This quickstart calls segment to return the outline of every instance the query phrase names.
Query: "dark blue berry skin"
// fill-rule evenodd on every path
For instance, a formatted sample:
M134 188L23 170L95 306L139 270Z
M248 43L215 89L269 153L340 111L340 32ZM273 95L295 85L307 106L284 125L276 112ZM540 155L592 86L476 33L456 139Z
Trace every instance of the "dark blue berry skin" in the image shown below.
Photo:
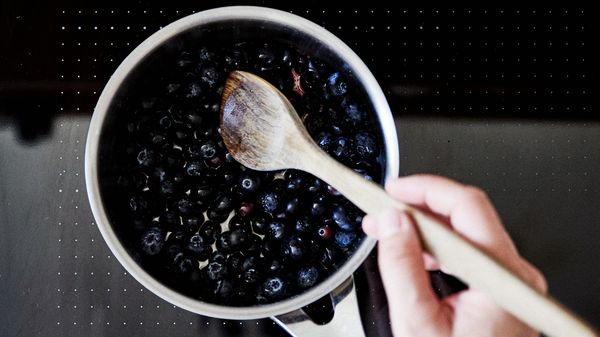
M336 225L343 231L352 232L350 231L355 231L360 224L361 219L357 222L358 219L356 215L346 207L342 206L338 206L333 210L332 214L332 218Z
M268 213L274 214L278 212L282 206L282 198L279 192L275 191L268 191L259 196L259 202L262 210Z
M202 158L210 160L211 159L217 154L217 150L216 146L213 142L209 140L201 145L200 148L200 154Z
M202 214L198 214L200 215L184 218L183 219L182 224L185 229L190 232L194 232L198 231L201 226L202 225L204 220L204 216Z
M316 267L312 266L304 266L299 269L297 275L297 284L302 288L307 288L315 285L318 279L319 273Z
M231 242L231 236L229 231L223 231L217 238L216 243L216 247L217 249L225 254L231 253L235 250Z
M378 150L374 138L366 132L360 132L355 135L355 141L356 153L363 159L368 159L374 157L378 154Z
M257 269L253 268L249 268L243 272L242 277L243 282L247 284L255 284L259 281L260 277L260 273Z
M280 258L282 254L282 249L281 240L265 239L264 238L262 245L261 254L266 257L271 258Z
M214 88L217 84L219 80L219 74L214 67L208 67L204 68L201 72L201 81L206 87L210 88Z
M337 72L332 74L327 78L327 87L328 91L332 96L336 96L337 97L345 95L347 92L347 86L346 82L342 79L340 73Z
M349 157L351 144L350 140L342 136L343 137L338 137L334 142L332 146L332 155L339 160L343 160Z
M338 247L345 249L345 248L349 248L355 240L356 240L357 236L354 232L346 232L340 231L335 233L335 242Z
M159 218L159 222L162 228L169 229L171 229L176 228L180 226L180 217L175 211L167 210L162 213Z
M257 234L261 235L265 235L272 219L272 217L266 213L261 213L257 215L256 215L252 221L251 222L252 226L252 230Z
M227 262L213 261L208 264L205 268L208 279L214 281L220 280L224 278L228 275L228 269L226 263Z
M238 229L234 229L229 232L229 238L230 248L235 251L240 250L244 250L246 247L248 243L249 238L249 234L247 230L242 228L236 228Z
M196 215L200 214L201 216L201 210L198 204L197 204L190 200L186 197L181 198L177 203L177 208L180 214L183 215Z
M287 291L287 283L280 277L269 277L262 283L262 291L267 299L274 300L281 299L286 295Z
M234 295L235 291L235 285L230 280L226 279L219 279L219 280L215 282L214 294L217 299L221 301L227 301L231 299Z
M234 253L229 255L228 259L227 257L228 270L236 274L239 274L242 270L242 266L244 262L245 258L243 254L240 252L236 252Z
M159 160L158 155L151 149L141 149L137 155L137 161L140 166L144 168L150 168L154 166Z
M141 241L141 245L142 249L146 254L151 255L156 255L161 252L164 244L164 238L162 232L159 228L153 227L146 231L142 236Z
M317 145L326 152L330 152L334 143L334 138L331 133L327 132L324 132L320 133L316 141Z
M241 228L250 230L250 224L249 220L239 215L234 215L230 220L228 224L229 231L230 230L237 229Z
M345 99L342 103L342 107L345 113L344 120L347 123L345 124L354 125L364 122L366 118L366 114L364 110L360 108L357 104L351 101Z
M308 249L305 241L302 237L294 235L295 236L290 237L282 247L285 256L289 257L292 261L300 261L304 259L307 254Z
M191 161L186 164L186 165L184 169L187 175L191 177L200 177L202 176L204 171L205 171L205 164L200 161Z
M212 252L212 249L202 236L198 234L193 234L190 238L187 246L186 247L189 252L197 259L201 261L207 260Z
M312 226L311 222L308 218L304 217L300 218L295 221L295 230L300 233L309 233L311 230Z
M254 193L260 188L261 184L261 180L260 175L248 172L244 172L240 177L237 187L239 192L245 195Z
M210 244L214 243L219 235L221 234L221 226L217 223L209 220L205 222L204 223L199 230L199 234L203 236L206 241Z
M286 231L286 226L283 222L279 221L273 221L269 223L267 232L266 234L268 238L276 240L282 240L286 235L287 229Z
M322 268L326 270L330 270L334 268L335 268L336 265L339 257L339 255L335 249L331 247L324 247L321 251L318 256L318 260Z
M303 207L303 203L301 199L297 197L294 197L289 200L286 205L284 211L287 216L293 216L299 213Z

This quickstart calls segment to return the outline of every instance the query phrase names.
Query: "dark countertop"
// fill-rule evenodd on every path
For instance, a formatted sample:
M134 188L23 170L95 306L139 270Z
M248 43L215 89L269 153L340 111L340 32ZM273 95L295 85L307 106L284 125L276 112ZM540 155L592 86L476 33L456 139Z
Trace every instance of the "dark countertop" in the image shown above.
M324 25L354 48L370 67L382 85L396 116L401 152L401 174L424 172L442 174L486 189L522 254L540 268L548 279L551 294L598 327L600 306L595 299L600 291L600 274L596 261L600 258L599 191L600 122L595 98L598 72L592 66L597 59L596 22L591 8L408 8L392 11L380 6L343 10L310 2L285 8ZM218 336L286 335L271 320L227 321L199 316L173 306L149 292L127 274L111 254L96 227L87 202L83 172L85 138L93 106L109 76L126 54L147 36L174 19L214 5L208 4L197 8L132 4L128 7L64 2L48 7L3 2L0 6L0 45L11 48L0 56L0 229L0 324L6 336L123 336L203 335ZM388 323L375 265L372 260L357 272L358 290L364 313L363 321L370 335L386 335Z

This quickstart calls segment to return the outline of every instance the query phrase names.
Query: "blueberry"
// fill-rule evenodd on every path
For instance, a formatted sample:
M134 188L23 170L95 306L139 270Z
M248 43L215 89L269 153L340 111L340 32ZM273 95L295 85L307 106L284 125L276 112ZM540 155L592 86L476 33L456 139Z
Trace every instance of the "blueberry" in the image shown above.
M345 117L344 119L347 123L351 124L355 124L363 122L366 118L366 114L364 110L360 109L356 103L349 101L345 99L342 103L342 107L345 113Z
M240 203L240 206L238 210L238 214L243 217L249 217L253 212L254 208L254 204L251 202L244 201Z
M213 158L217 153L217 149L215 144L211 141L208 141L200 145L200 149L199 149L201 157L209 160Z
M289 216L292 216L298 213L299 213L303 206L301 199L297 197L295 197L290 199L287 203L285 207L285 214Z
M214 88L219 80L219 74L215 68L213 67L207 67L203 69L202 68L200 80L203 84L209 88Z
M170 196L177 193L178 189L176 184L173 180L169 179L164 179L164 180L160 182L160 193L165 196Z
M286 233L286 227L284 223L280 221L271 221L268 226L266 235L270 238L276 240L280 240L284 238Z
M182 197L177 203L177 208L180 214L185 215L194 215L201 214L201 212L200 208L198 204L190 200L186 197Z
M335 242L338 247L343 248L348 248L356 239L357 235L353 232L346 232L340 231L335 233Z
M191 161L185 164L185 171L188 176L193 177L200 177L203 175L204 167L205 167L203 163L199 161Z
M207 48L208 47L201 47L199 51L198 52L198 57L200 61L204 63L212 61L215 55L215 53Z
M201 261L207 260L212 252L212 248L210 246L200 234L195 234L190 237L187 247L186 245L186 249L196 258Z
M193 142L193 143L186 144L184 147L184 152L187 157L191 159L199 159L201 156L201 144L197 142Z
M140 166L145 168L149 168L154 166L159 160L158 155L151 149L145 148L141 150L140 150L137 155L137 161Z
M333 235L333 231L331 227L329 225L325 224L317 228L317 236L321 239L326 241L327 240L331 239L331 238Z
M160 225L164 228L169 229L177 227L181 224L181 218L176 212L169 210L162 212L160 216L159 217L159 221Z
M267 239L263 239L261 254L266 257L276 258L281 256L282 250L281 240Z
M304 266L299 269L297 275L297 281L298 285L302 288L307 288L315 285L318 279L319 274L317 269L313 266Z
M247 230L240 228L239 228L229 231L229 238L228 240L230 249L235 250L243 250L247 246L249 238L249 234Z
M256 192L260 188L261 182L260 176L254 173L246 171L240 176L239 181L237 186L239 191L244 194L248 194Z
M219 280L225 278L228 274L228 269L226 263L219 261L214 261L209 263L206 267L206 274L209 279L213 281Z
M355 135L355 142L356 152L361 158L366 159L376 156L378 151L375 140L372 136L365 132L360 132Z
M282 206L282 202L281 197L279 192L275 191L267 191L259 196L259 204L262 210L268 213L273 214L280 210Z
M260 278L260 273L257 269L253 268L249 268L243 272L242 277L243 282L247 284L254 284L258 282Z
M228 224L229 230L231 230L241 228L248 229L250 228L250 224L249 220L238 215L234 215L230 220Z
M263 235L266 234L267 230L272 219L272 217L266 213L261 213L257 215L256 215L251 222L252 228L253 231L257 234Z
M351 144L350 140L342 136L340 137L339 137L334 141L332 149L332 153L337 159L341 160L346 159L349 157Z
M170 243L181 244L186 244L189 239L190 235L190 232L185 229L176 229L168 236L168 240L166 240Z
M339 255L337 251L333 248L331 247L324 247L321 251L319 255L318 260L320 264L323 268L328 270L334 268L338 260Z
M288 239L284 245L282 246L284 255L290 258L295 261L299 261L305 258L307 250L306 244L303 238L299 236L295 235Z
M227 259L228 270L236 274L241 272L242 270L242 266L244 262L245 258L243 254L240 252L236 252L231 254L230 254L228 258Z
M246 52L240 49L236 48L235 48L229 52L224 58L225 64L233 69L241 68L241 67L245 66L248 61L248 58Z
M218 279L215 284L214 293L215 297L221 300L230 300L233 296L235 292L235 287L231 280L225 279Z
M261 237L255 234L249 234L248 242L246 247L245 254L250 256L253 255L259 255L261 252L262 245L262 241Z
M190 272L194 269L194 265L190 257L186 254L183 251L178 245L171 245L168 250L167 254L170 259L171 269L172 267L177 274L186 274Z
M129 209L135 214L142 214L147 212L149 207L148 200L142 195L135 195L129 198Z
M141 245L142 249L146 254L151 255L157 255L161 250L164 244L164 238L162 232L159 228L154 227L147 230L142 236L141 241Z
M218 251L214 251L211 255L209 262L213 262L226 263L226 255L223 253L217 250Z
M213 221L207 220L209 221L204 222L199 231L199 234L203 236L207 241L208 243L212 244L217 238L221 233L221 225Z
M310 178L307 185L307 191L311 193L315 193L319 192L322 188L322 182L320 179L313 177Z
M232 196L228 194L223 194L219 196L215 200L212 205L212 209L220 213L230 213L234 206L234 200Z
M324 195L320 195L315 198L314 198L312 203L310 207L310 212L313 217L317 218L322 216L328 211L329 207L329 202L328 198Z
M311 228L312 227L309 219L305 217L304 217L297 219L295 222L295 230L298 232L302 233L306 233L310 232Z
M242 270L247 270L252 268L257 269L260 267L260 258L256 256L247 256L242 262L241 266L240 266Z
M199 185L195 192L195 196L201 201L207 201L211 199L214 194L214 190L211 186L207 185Z
M182 223L185 229L189 231L190 232L194 232L198 231L202 224L204 220L204 216L202 214L198 214L200 215L184 218L182 218Z
M355 213L350 210L346 207L342 206L338 206L333 210L332 214L332 218L335 223L342 231L346 231L348 232L356 230L357 227L360 226L360 222L357 222L358 219Z
M283 298L286 294L287 290L287 285L285 281L280 277L276 276L274 277L270 277L265 280L262 285L262 291L267 298L271 300L275 300Z
M216 247L217 249L225 254L228 254L234 251L234 248L231 241L231 236L229 231L224 231L217 237L216 242Z
M270 68L275 60L275 56L266 45L265 48L262 48L258 50L258 59L262 67L266 68Z
M346 82L342 79L340 73L336 72L328 76L326 85L329 92L332 96L342 96L346 94L347 90L347 86Z
M272 274L277 274L282 272L285 268L284 263L279 259L276 258L271 260L266 264L266 271Z
M330 151L334 143L334 139L331 133L327 132L321 132L318 136L316 142L319 147L325 151L328 152Z

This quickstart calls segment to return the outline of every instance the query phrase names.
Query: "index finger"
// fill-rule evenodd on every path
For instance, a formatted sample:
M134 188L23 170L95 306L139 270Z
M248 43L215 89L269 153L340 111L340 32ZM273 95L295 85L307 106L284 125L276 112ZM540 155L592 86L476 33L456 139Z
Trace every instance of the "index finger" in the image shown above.
M449 218L453 229L493 255L500 259L507 260L506 253L517 254L516 249L510 238L504 229L497 213L484 192L477 188L459 183L444 177L429 175L415 175L399 178L388 183L385 188L390 194L406 203L419 207L426 207L435 213Z

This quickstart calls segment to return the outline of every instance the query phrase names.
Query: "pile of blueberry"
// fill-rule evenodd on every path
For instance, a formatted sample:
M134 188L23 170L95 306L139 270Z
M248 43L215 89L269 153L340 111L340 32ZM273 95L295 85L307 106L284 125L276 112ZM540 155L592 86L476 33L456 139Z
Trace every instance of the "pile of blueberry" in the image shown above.
M225 147L219 132L219 106L224 83L231 70L245 70L263 77L280 89L291 101L311 135L322 149L369 180L381 183L384 160L381 131L363 93L352 80L324 62L278 42L267 44L240 41L230 44L198 46L164 56L158 66L130 85L139 88L112 111L126 117L120 140L113 150L111 160L119 164L114 179L123 216L114 221L122 241L141 265L160 281L189 296L213 303L242 306L274 302L297 294L325 279L347 260L362 240L361 222L363 214L332 187L311 175L299 171L261 172L246 168L234 160Z

